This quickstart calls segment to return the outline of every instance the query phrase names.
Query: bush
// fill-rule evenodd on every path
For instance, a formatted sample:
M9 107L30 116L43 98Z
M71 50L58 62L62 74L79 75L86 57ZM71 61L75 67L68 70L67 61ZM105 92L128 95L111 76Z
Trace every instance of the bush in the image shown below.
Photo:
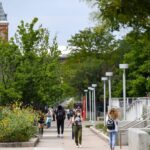
M20 108L19 106L15 105L14 105L10 107L1 107L0 110L0 142L23 142L27 141L32 137L34 136L37 131L37 127L35 126L34 125L35 115L33 110L29 108Z
M100 123L96 125L96 129L100 129L101 130L105 133L107 133L107 127L105 126L101 123Z

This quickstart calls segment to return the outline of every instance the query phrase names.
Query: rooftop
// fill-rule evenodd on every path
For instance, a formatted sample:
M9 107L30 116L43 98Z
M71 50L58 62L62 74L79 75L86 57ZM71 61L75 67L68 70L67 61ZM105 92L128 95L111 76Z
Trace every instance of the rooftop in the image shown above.
M2 2L0 2L0 21L7 21L7 15L4 11L2 4Z

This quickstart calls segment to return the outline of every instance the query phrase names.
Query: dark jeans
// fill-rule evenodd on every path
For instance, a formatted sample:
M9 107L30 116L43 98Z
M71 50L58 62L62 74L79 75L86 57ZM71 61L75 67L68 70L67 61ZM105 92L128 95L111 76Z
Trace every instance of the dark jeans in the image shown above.
M75 128L75 125L72 125L72 138L73 140L75 135L74 134L75 130L74 132Z
M61 129L61 134L65 133L64 132L64 120L57 120L57 131L59 135L60 133L60 127Z
M76 145L80 144L81 146L82 142L82 126L79 126L75 125L75 131L74 129L75 133L74 131L75 135L75 141Z
M53 114L53 121L55 121L55 114Z

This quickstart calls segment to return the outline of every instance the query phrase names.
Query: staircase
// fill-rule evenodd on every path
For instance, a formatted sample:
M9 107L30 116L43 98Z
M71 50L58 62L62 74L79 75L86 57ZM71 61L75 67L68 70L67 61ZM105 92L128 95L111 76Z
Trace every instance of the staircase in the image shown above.
M118 141L121 141L121 144L124 145L128 145L128 129L131 128L150 128L150 112L145 114L139 118L136 119L138 120L130 121L131 122L127 121L129 123L124 124L126 123L119 122L119 132Z

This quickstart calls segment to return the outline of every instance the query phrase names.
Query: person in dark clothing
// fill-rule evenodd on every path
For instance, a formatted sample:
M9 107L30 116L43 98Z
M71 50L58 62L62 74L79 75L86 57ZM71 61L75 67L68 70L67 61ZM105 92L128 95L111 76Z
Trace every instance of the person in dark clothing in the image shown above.
M55 116L56 112L54 108L52 106L52 113L53 121L55 121Z
M44 115L42 114L40 114L38 122L39 134L42 135L43 135L44 121Z
M59 105L57 110L56 113L57 125L57 129L58 137L59 137L63 138L64 128L64 124L65 116L66 116L64 108L60 105ZM61 129L61 136L60 133L60 127Z

